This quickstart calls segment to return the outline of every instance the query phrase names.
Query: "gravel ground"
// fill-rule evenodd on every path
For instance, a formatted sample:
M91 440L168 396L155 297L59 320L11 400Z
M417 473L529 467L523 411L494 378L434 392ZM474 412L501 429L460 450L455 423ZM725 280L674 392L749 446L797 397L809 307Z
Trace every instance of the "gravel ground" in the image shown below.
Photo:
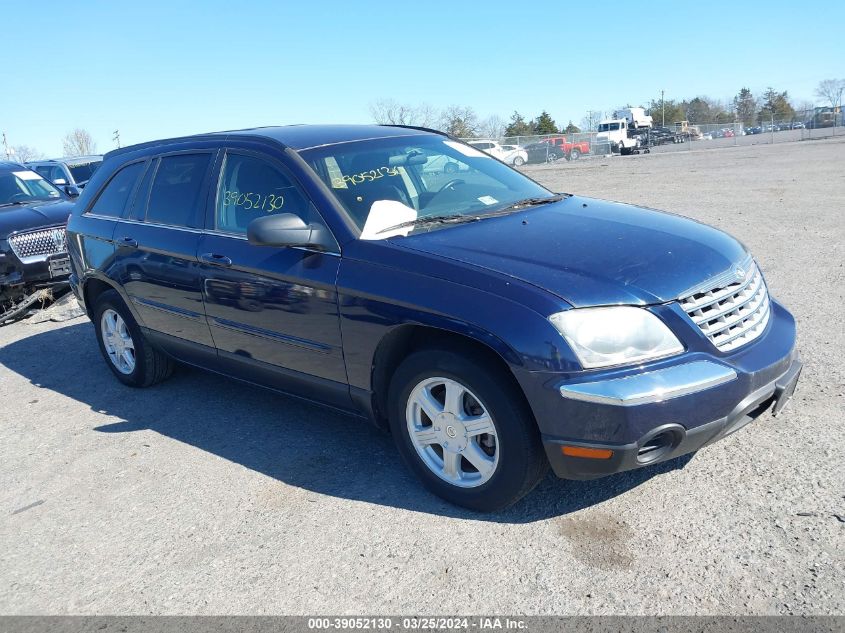
M603 159L526 170L552 188L668 209L719 226L742 239L757 256L774 294L795 311L806 368L794 400L781 418L767 416L696 456L594 482L568 482L548 478L528 497L505 513L480 516L451 507L423 491L402 467L389 437L341 415L197 371L184 370L157 388L141 391L120 387L99 357L90 323L83 317L64 322L20 323L0 329L0 512L0 609L1 613L146 614L478 613L569 614L845 614L845 414L845 328L842 324L845 219L845 142L836 140Z

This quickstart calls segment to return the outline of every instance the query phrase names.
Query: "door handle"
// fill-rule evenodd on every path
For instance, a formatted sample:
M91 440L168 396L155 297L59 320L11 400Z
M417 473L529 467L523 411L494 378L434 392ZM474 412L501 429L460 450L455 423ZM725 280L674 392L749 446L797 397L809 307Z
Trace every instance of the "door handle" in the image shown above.
M138 244L136 240L130 237L124 237L118 241L118 245L120 246L132 248L137 248Z
M207 253L199 256L199 260L205 263L207 263L225 267L230 267L232 264L232 260L228 257L223 255L212 253Z

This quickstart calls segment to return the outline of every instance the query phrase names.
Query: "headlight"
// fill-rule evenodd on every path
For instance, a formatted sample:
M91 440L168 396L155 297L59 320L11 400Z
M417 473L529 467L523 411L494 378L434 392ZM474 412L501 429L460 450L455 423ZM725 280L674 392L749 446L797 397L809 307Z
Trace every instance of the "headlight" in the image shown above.
M584 368L593 368L634 363L672 355L682 352L684 348L678 339L660 319L646 309L629 306L606 307L574 309L550 315L549 319L570 345Z

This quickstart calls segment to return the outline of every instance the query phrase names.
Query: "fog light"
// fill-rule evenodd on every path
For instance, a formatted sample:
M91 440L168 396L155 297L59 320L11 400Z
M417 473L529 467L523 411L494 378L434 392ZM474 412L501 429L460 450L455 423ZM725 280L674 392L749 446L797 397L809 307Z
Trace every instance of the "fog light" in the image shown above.
M562 454L568 456L595 459L610 459L613 455L613 450L582 447L578 446L562 446Z

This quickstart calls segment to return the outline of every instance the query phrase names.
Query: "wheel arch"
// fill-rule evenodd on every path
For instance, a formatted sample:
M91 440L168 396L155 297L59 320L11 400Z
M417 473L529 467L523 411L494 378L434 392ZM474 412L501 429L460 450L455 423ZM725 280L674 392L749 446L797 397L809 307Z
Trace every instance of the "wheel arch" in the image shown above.
M91 276L84 280L82 284L82 296L86 312L91 320L93 321L94 308L97 300L103 293L110 290L114 290L120 294L133 316L137 319L137 315L132 307L125 301L125 297L120 287L109 279L105 279L98 276Z
M395 327L382 337L373 354L371 372L371 391L373 420L378 427L387 429L387 402L391 379L400 363L413 352L426 349L443 349L480 357L486 366L492 367L508 380L523 400L527 411L531 411L524 393L511 369L511 363L520 364L516 352L494 337L473 335L423 324L404 324Z

